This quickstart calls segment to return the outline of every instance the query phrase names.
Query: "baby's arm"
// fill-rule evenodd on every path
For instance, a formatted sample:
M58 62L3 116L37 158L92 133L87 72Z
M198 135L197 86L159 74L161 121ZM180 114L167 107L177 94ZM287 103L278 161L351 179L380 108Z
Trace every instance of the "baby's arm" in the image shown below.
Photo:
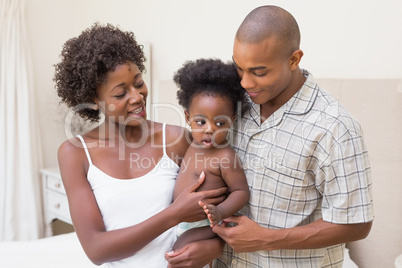
M229 194L226 200L218 205L209 204L200 201L199 203L204 209L204 211L207 215L211 223L211 228L215 225L219 224L219 222L228 217L231 216L237 212L248 202L249 198L249 190L247 182L246 177L240 163L240 160L235 152L232 148L227 148L231 150L226 151L224 156L223 156L225 160L221 162L220 168L223 179L227 185L229 190Z

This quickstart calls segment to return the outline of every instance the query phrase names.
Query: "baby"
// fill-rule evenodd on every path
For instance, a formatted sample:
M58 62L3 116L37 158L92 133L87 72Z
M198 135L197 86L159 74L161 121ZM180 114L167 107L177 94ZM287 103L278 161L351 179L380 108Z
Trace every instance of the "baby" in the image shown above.
M175 82L179 88L177 95L179 102L183 107L187 123L190 127L193 140L184 157L176 182L174 193L174 199L187 187L191 184L204 172L206 176L204 183L196 190L199 191L228 186L228 194L226 199L218 205L204 204L201 200L199 203L208 215L208 219L192 223L180 223L178 227L178 239L172 249L178 249L191 242L211 238L216 236L212 231L211 227L217 224L223 219L235 214L249 201L249 188L239 159L234 150L230 146L226 136L236 117L236 112L244 111L249 105L245 90L241 87L240 82L235 66L230 63L226 64L216 59L200 59L194 62L190 61L184 64L182 68L178 70L174 77Z

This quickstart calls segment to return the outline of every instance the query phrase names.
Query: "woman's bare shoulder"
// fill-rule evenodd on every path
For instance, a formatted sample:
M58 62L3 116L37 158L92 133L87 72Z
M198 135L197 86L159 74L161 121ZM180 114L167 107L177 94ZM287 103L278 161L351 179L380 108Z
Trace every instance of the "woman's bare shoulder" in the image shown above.
M85 133L71 138L65 141L60 145L59 150L60 151L73 154L78 153L82 154L84 151L84 144L82 143L84 142L87 148L97 147L99 145L100 141L99 133L100 133L99 127L97 127ZM81 140L78 136L80 136L83 140L83 142Z
M74 173L73 171L84 170L88 168L88 160L87 160L83 145L78 137L74 137L63 142L59 147L57 154L60 170L63 175ZM65 175L61 177L66 177Z
M177 138L178 136L181 137L189 134L190 133L186 128L176 125L174 125L166 124L166 132L167 136L174 137L172 138L176 137Z
M189 131L185 128L180 126L174 125L166 125L166 147L171 158L172 157L179 157L179 160L183 158L191 142L191 135Z
M166 137L167 141L169 144L176 143L183 143L187 144L187 148L191 141L191 132L187 129L183 127L175 125L166 125Z
M83 149L83 145L81 141L78 137L73 137L75 138L71 138L65 141L59 146L58 153L67 154L75 154L79 152L79 151Z

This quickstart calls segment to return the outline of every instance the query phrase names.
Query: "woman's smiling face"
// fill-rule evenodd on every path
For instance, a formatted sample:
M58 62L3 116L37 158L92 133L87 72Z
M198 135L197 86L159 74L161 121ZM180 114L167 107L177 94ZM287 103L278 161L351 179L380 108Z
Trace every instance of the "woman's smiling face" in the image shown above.
M99 105L99 107L105 116L105 120L127 125L137 125L142 121L146 119L146 98L148 94L148 89L142 77L142 74L136 65L130 62L116 66L115 70L107 72L105 81L97 87L97 97L94 102Z

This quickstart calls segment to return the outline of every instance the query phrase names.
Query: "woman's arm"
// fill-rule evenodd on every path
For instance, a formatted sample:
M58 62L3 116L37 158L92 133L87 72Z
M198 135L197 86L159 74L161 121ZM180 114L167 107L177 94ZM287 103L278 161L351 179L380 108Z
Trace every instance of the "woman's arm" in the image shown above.
M86 178L86 169L84 164L87 160L84 150L74 145L70 141L66 141L60 147L58 153L58 157L61 174L63 182L67 195L69 203L71 217L78 237L84 250L91 261L98 265L103 263L121 259L132 255L162 233L182 221L194 221L204 219L205 215L201 209L196 204L198 200L222 195L226 190L225 188L221 189L201 192L194 192L203 181L203 178L198 179L191 187L186 188L173 204L159 213L136 225L121 229L106 232L104 223L91 188Z

